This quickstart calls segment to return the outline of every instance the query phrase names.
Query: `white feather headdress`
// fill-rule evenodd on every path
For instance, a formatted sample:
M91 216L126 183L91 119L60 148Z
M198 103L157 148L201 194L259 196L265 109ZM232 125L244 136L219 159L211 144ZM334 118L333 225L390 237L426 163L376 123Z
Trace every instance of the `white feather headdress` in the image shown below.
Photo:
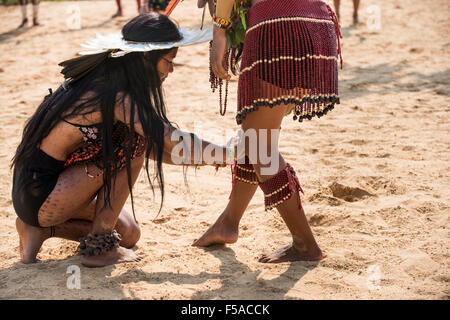
M113 50L110 55L112 57L120 57L132 52L140 52L166 49L183 46L187 46L212 40L213 35L212 30L212 26L209 26L202 29L203 30L198 29L180 28L179 30L182 36L182 40L175 42L167 42L163 43L157 42L148 43L127 41L123 39L120 32L107 34L107 35L96 34L96 38L92 39L85 44L81 44L85 48L89 50L87 51L80 52L81 55L89 55L98 54L109 50Z

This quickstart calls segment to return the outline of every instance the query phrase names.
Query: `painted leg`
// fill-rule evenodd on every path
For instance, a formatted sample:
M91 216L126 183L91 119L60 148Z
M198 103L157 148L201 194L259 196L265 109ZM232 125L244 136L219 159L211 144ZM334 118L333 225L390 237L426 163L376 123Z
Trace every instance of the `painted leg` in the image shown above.
M122 170L117 174L115 188L111 194L113 212L107 212L115 216L111 219L104 219L105 225L98 219L103 219L105 212L98 214L103 208L103 180L101 176L94 179L87 177L84 166L74 166L62 172L54 189L42 206L38 216L41 227L34 227L23 223L20 219L16 219L16 227L19 235L21 260L25 263L32 263L37 261L36 256L44 241L52 235L58 237L76 241L91 232L99 232L99 228L95 229L95 222L100 226L112 231L115 227L122 237L120 252L116 261L122 262L129 261L137 261L138 257L132 251L127 249L133 247L140 237L140 231L139 227L129 214L122 210L124 204L129 194L126 170ZM143 163L143 156L132 161L132 185L134 185ZM115 260L109 257L107 263L112 264ZM97 260L95 266L100 266ZM89 170L93 172L95 166ZM92 200L97 196L97 201Z
M120 213L129 195L128 180L126 168L117 173L116 180L111 191L111 205L107 207L103 207L104 201L104 189L100 191L97 198L95 216L92 225L91 234L108 234L113 231L118 222ZM131 250L122 246L116 248L99 255L91 256L82 256L81 260L82 264L88 267L99 267L126 262L136 262L142 259ZM131 161L131 186L133 186L138 177L140 171L143 165L144 156Z

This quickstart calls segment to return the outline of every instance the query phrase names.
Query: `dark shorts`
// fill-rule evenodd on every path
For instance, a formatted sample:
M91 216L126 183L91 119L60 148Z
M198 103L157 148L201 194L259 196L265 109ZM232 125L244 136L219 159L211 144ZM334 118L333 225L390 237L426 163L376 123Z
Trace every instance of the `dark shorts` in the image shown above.
M64 165L65 161L60 161L51 157L38 148L27 165L23 168L14 168L12 194L12 199L14 208L19 218L25 223L33 226L40 227L38 219L38 213L41 206L53 190L57 182L59 175L64 169Z

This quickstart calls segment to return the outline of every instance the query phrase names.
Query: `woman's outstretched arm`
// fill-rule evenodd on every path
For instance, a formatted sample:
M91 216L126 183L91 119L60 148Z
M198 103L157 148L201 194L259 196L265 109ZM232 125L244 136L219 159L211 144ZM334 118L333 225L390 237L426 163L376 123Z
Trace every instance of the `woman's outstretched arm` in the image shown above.
M217 145L201 139L194 134L180 130L172 126L166 124L164 127L164 144L163 163L177 165L194 165L199 166L204 165L225 166L232 160L231 151L224 146ZM123 100L119 98L115 108L115 115L116 119L125 123L130 127L130 102L127 96ZM135 132L142 136L146 137L136 110L134 117L134 128Z

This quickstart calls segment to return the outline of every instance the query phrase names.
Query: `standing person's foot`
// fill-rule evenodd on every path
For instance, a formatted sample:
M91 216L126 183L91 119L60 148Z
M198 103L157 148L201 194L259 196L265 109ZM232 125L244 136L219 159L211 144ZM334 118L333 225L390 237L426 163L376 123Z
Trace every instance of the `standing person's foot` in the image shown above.
M291 244L280 248L276 250L269 254L265 254L260 257L258 261L262 263L276 263L296 261L318 261L323 259L326 257L318 247L312 250L307 250L303 244L298 245L292 242Z
M198 239L196 239L192 245L195 246L205 247L217 244L235 243L238 238L238 227L225 223L226 212L225 211L211 227Z
M22 22L18 28L22 28L26 26L28 23L28 19L26 18L25 17L22 21Z
M357 25L359 23L358 16L359 15L355 14L353 16L353 25Z
M44 241L50 237L50 228L41 228L32 226L25 223L17 217L16 222L16 228L19 235L20 245L20 251L21 261L26 264L40 262L36 257Z
M41 25L38 20L37 18L33 18L33 26L40 26Z
M123 16L122 10L118 10L114 15L113 14L111 18L114 18Z

